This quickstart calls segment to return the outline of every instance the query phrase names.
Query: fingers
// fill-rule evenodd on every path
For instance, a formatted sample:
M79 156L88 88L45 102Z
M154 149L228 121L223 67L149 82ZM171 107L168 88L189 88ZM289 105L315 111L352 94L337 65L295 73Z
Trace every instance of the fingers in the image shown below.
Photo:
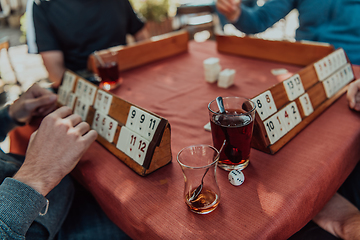
M79 135L83 137L86 142L90 142L89 144L94 141L96 140L98 133L94 130L89 130L91 129L89 124L85 122L83 122L80 116L76 114L71 114L71 109L67 107L63 107L57 110L59 115L66 116L65 119L70 122L71 126L74 127L74 131L78 131ZM70 115L66 114L70 113Z
M68 116L65 118L69 121L70 121L72 127L78 126L77 125L82 123L86 124L88 123L82 122L82 121L81 117L79 115L75 114L72 114ZM82 133L81 135L83 135Z
M357 80L349 85L347 93L347 98L349 103L349 107L352 109L354 109L356 105L357 101L357 95L359 94L360 86L360 79Z
M39 108L36 112L36 116L45 116L47 115L56 109L56 104L52 104L50 105L44 106Z
M66 106L64 106L60 108L55 111L50 115L52 115L62 118L66 118L68 116L72 114L72 109Z
M219 0L216 5L219 11L220 12L226 15L231 14L237 10L239 3L238 1L226 0Z
M55 94L48 90L35 83L36 84L34 84L29 88L27 92L28 92L35 98L36 98L46 95L55 95Z
M28 112L35 112L35 110L39 108L44 110L41 110L45 112L50 111L54 109L56 105L57 96L56 95L51 93L51 94L44 95L40 97L37 98L29 99L24 103L26 108Z
M89 131L84 135L83 136L84 141L89 145L96 140L98 135L96 131L95 130L91 130Z
M85 122L82 122L77 125L75 127L80 134L81 136L85 134L90 130L90 126L89 124Z

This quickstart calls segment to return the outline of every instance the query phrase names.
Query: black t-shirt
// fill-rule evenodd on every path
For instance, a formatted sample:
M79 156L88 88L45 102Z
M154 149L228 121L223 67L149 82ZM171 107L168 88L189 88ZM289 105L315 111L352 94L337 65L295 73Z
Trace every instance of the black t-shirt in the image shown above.
M134 34L142 28L144 24L135 14L128 0L50 0L46 1L34 1L32 10L37 48L39 53L52 50L61 50L64 54L65 67L75 71L85 69L89 55L96 50L104 49L115 46L126 44L126 34Z

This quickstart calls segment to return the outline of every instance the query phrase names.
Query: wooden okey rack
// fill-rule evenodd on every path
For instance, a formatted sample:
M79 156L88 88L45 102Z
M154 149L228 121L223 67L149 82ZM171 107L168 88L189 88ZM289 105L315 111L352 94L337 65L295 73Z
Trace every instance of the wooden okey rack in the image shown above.
M293 43L258 39L218 36L217 40L218 44L218 50L221 52L269 60L307 66L289 78L271 87L253 98L252 99L256 105L257 110L252 141L252 147L268 153L274 154L319 115L337 99L346 92L348 83L354 80L354 74L350 63L343 49L338 49L334 51L332 46L325 46L314 44L297 42ZM293 58L294 51L302 53ZM264 46L270 49L270 53L264 50Z
M97 141L137 173L143 176L152 172L170 162L172 158L171 149L171 138L170 125L166 119L128 102L110 93L100 89L95 85L91 83L70 71L66 71L64 75L63 82L59 89L58 96L58 101L60 105L66 105L73 109L73 112L81 116L83 121L89 123L92 128L98 132L98 136Z
M73 112L81 116L83 120L89 123L98 133L97 141L138 174L144 176L167 164L172 161L171 144L171 134L169 121L147 110L126 101L110 93L103 90L72 72L68 70L64 75L63 80L58 93L59 96L58 101L60 105L66 105L73 109ZM171 56L182 52L187 51L188 39L188 34L183 31L163 35L131 46L124 46L116 47L98 52L99 56L115 52L118 63L119 69L121 71L140 66L147 63ZM93 57L94 56L90 56L88 66L96 73L96 68Z

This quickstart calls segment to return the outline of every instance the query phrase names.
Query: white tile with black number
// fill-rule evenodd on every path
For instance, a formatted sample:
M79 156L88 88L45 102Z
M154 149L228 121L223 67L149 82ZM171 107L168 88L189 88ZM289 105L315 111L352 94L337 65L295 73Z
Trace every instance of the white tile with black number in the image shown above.
M269 139L270 143L273 144L279 140L280 138L280 132L279 134L278 129L275 121L277 120L273 117L276 115L274 115L263 122L264 125Z
M321 60L324 71L324 74L325 78L326 78L331 75L331 72L329 66L327 62L327 57L326 57Z
M71 91L73 90L76 78L76 75L67 71L64 74L63 82L62 86L64 86L67 90Z
M293 78L295 85L297 97L298 97L304 93L305 93L305 90L299 74L295 74L293 77Z
M138 126L138 131L142 137L143 136L146 139L150 141L151 141L154 135L161 120L161 119L154 116L144 111L143 110L140 116L140 120Z
M103 97L104 91L100 90L98 90L96 94L94 105L94 108L98 110L100 107L101 106Z
M348 82L350 82L353 78L354 80L354 74L352 69L351 64L347 64L346 67L349 74L348 77Z
M81 111L80 113L82 103L80 99L78 98L77 97L75 104L73 113L78 115L81 116Z
M75 94L71 92L70 92L67 98L66 105L67 106L71 108L73 111L74 109L75 102L77 98Z
M303 112L305 116L309 116L314 110L309 96L308 93L306 93L299 97L299 98L302 108Z
M81 116L82 121L86 121L87 116L89 109L89 105L85 102L79 99L77 99L76 102L74 112L75 113Z
M334 52L329 55L329 56L331 63L333 71L334 72L338 71L336 70L340 68L340 61L339 63L336 57L336 53Z
M95 86L91 84L89 84L88 87L88 91L86 97L86 99L90 106L91 104L91 107L94 103L94 101L97 89L96 86Z
M99 89L97 92L95 101L94 106L94 108L98 110L107 115L109 112L111 106L112 100L112 95L104 91Z
M252 99L251 100L255 103L256 107L256 111L260 117L262 121L266 119L269 115L267 111L267 108L265 107L266 103L265 95L263 94L261 94Z
M318 77L319 81L323 81L326 77L325 71L323 67L322 60L320 60L314 64L314 67Z
M126 124L125 124L127 128L132 130L136 132L138 128L138 125L140 120L141 110L138 108L134 106L131 106L129 111L128 114Z
M99 109L101 111L106 114L109 114L110 106L111 108L112 98L113 98L111 94L105 92L105 94L104 94L102 103Z
M80 94L82 100L88 104L91 104L87 102L89 101L88 100L87 96L89 89L90 83L86 81L83 82L83 87L81 91L83 91Z
M350 81L354 79L354 75L350 64L348 64L343 67L342 71L344 74L343 84L344 86L350 82Z
M334 87L331 80L329 79L325 79L327 80L323 81L323 85L327 98L329 98L333 96L334 92Z
M66 104L67 90L62 86L61 85L58 89L58 102L63 105L65 105Z
M342 66L346 64L347 62L346 56L344 50L342 49L338 49L337 51L338 57L340 60L340 66Z
M81 79L78 79L76 86L75 93L76 96L80 99L82 99L84 84L85 86L85 80Z
M293 76L286 80L284 80L283 84L289 100L292 101L294 100L305 92L300 76L297 74L293 75Z
M292 103L288 104L286 108L288 109L289 115L291 119L294 124L294 126L298 125L302 120L300 113L297 106L296 102L290 102Z
M328 55L326 58L327 64L329 68L330 74L333 74L336 70L336 68L333 62L333 60L331 56L332 55Z

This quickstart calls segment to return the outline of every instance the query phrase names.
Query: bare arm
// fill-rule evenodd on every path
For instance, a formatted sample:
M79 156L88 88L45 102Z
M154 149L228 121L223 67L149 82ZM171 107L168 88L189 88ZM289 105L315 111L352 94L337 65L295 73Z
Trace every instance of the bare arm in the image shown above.
M352 204L338 193L336 193L320 212L320 213L315 216L313 220L321 227L335 236L347 240L351 240L360 239L360 213L358 209Z
M48 51L42 52L40 53L43 59L45 67L49 73L49 79L53 82L53 86L54 88L58 88L61 84L61 80L65 71L64 58L63 54L61 51L55 50L53 51Z

